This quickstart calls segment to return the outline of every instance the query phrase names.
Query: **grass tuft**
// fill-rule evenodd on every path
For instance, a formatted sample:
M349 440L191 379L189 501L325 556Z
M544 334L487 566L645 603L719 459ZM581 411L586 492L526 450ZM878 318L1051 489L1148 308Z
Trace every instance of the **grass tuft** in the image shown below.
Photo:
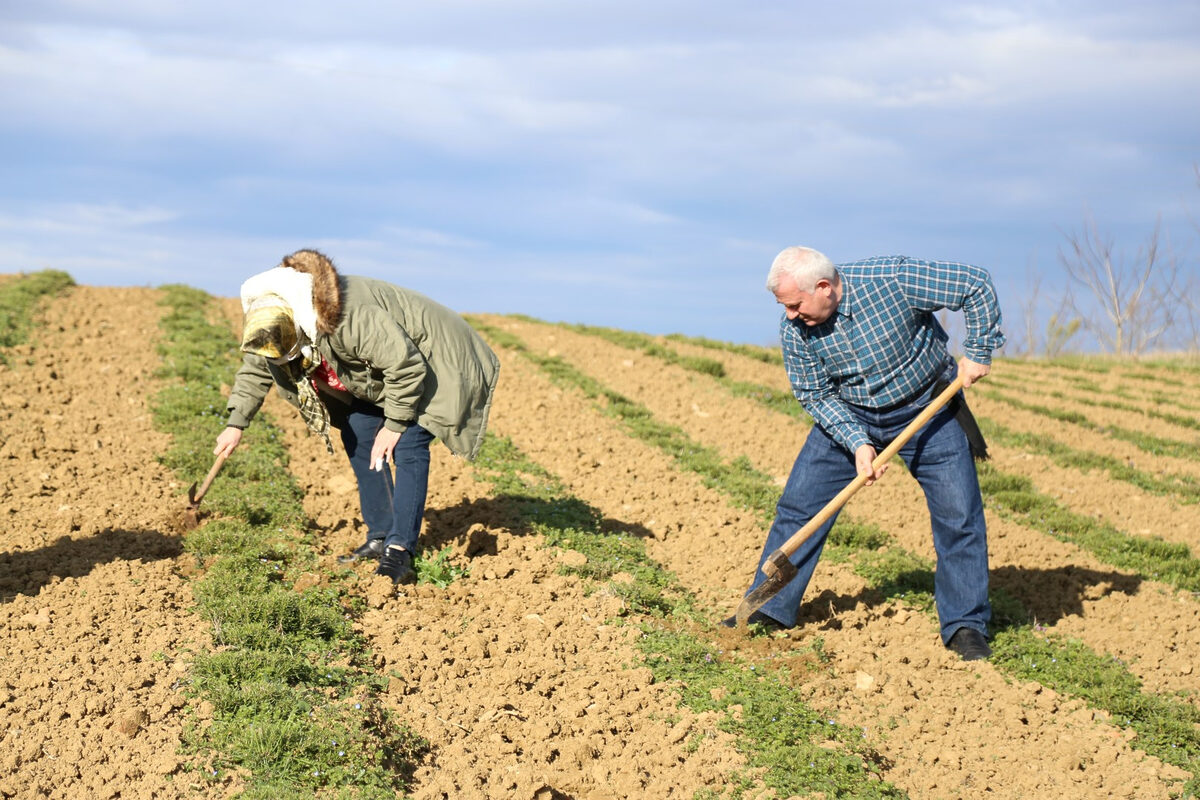
M75 285L73 278L65 272L54 270L46 270L18 276L0 285L0 364L9 363L3 349L25 342L34 323L36 307L43 298L58 294Z

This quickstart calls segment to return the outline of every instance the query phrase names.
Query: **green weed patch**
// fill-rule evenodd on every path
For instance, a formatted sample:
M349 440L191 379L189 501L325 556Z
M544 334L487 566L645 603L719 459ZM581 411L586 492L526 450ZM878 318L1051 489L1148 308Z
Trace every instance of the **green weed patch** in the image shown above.
M1188 475L1170 474L1159 476L1132 466L1119 458L1077 450L1038 434L1015 432L992 420L979 417L978 424L986 438L1008 448L1046 456L1061 466L1086 472L1097 471L1106 473L1113 479L1127 483L1152 494L1170 496L1185 504L1200 503L1200 481Z
M680 366L691 371L716 377L724 377L725 371L722 363L714 359L691 356L684 356L656 341L650 335L611 328L562 323L563 328L587 335L597 336L613 343ZM531 318L522 318L526 321L535 322L541 321Z
M1184 459L1195 460L1199 457L1195 445L1182 441L1153 436L1142 432L1113 425L1102 425L1094 422L1085 415L1079 412L1032 403L1025 402L1005 393L988 388L980 390L983 396L1016 408L1058 421L1076 425L1086 430L1129 443L1152 455L1165 455Z
M499 345L516 351L542 369L554 383L581 391L607 415L620 421L633 436L657 447L673 457L683 467L699 475L707 486L726 492L740 507L757 511L769 519L777 498L769 477L753 468L745 457L726 464L716 450L693 443L680 428L656 421L648 409L603 386L560 357L539 355L529 350L519 338L488 325L477 319L471 319L472 325Z
M1193 430L1200 430L1200 419L1111 399L1116 396L1131 401L1137 399L1134 395L1122 389L1106 389L1084 378L1075 377L1067 379L1089 393L1090 397L1069 396L1058 390L1045 391L1039 390L1039 395L1076 403L1084 406L1108 409L1159 420L1178 427ZM1196 411L1197 406L1187 402L1184 392L1172 395L1161 392L1152 392L1146 399L1162 407ZM1027 388L1012 380L990 374L986 383L1019 391Z
M583 334L596 336L619 346L638 351L690 371L715 379L733 395L754 401L775 411L811 424L812 420L791 392L742 381L736 381L726 376L723 364L714 360L681 355L662 345L649 335L607 328L559 323L555 326ZM754 347L715 342L711 340L690 340L678 334L671 334L663 339L695 344L705 342L702 346L743 355L769 363L782 362L779 352ZM512 315L517 319L536 324L551 324L523 315Z
M1187 546L1154 538L1132 536L1096 519L1072 512L1050 497L1036 491L1030 478L1001 472L986 462L978 466L980 484L987 503L1003 515L1029 527L1080 547L1106 563L1182 589L1194 592L1200 591L1200 561L1194 557Z
M524 456L509 440L488 436L476 464L476 478L488 482L513 509L518 523L542 535L548 545L584 554L586 563L563 570L598 583L624 600L626 620L643 626L639 647L658 680L671 681L685 706L697 712L721 711L721 729L735 734L751 765L762 771L734 777L735 797L752 788L755 776L781 797L825 791L829 797L898 798L906 795L878 777L883 761L864 744L864 732L837 724L812 709L792 686L788 672L730 659L691 632L699 618L692 598L672 574L650 559L640 538L601 530L601 513L569 495L561 481Z
M21 275L0 285L0 364L8 363L3 349L25 342L33 325L37 304L45 297L60 293L75 284L71 276L65 272L53 269Z
M782 365L782 353L777 347L764 347L726 342L703 337L691 337L680 334L669 334L663 338L670 340L723 352L731 353L766 363Z
M299 591L296 583L301 574L318 568L297 484L286 469L287 457L279 430L260 415L205 497L205 511L218 517L187 535L184 548L207 567L193 588L198 612L211 622L214 650L193 657L190 690L214 708L210 726L193 726L185 739L190 750L208 761L203 777L220 781L228 770L240 771L248 783L246 797L263 798L324 796L390 798L405 790L426 743L399 725L378 699L384 685L373 672L364 643L352 628L353 609L336 580ZM213 441L224 425L225 402L220 385L230 383L239 355L230 332L205 320L209 296L189 287L164 286L164 303L172 309L163 319L161 379L172 381L154 399L156 425L173 436L173 445L163 460L188 482L204 475L211 464Z

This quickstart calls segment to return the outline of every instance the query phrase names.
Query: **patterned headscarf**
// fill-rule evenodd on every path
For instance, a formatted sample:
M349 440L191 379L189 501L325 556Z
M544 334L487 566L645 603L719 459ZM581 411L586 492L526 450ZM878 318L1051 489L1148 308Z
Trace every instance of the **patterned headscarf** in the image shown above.
M334 452L329 433L330 423L328 411L314 387L310 376L320 365L320 358L316 356L307 336L296 327L291 306L276 294L265 294L251 300L246 308L241 349L245 352L256 354L285 369L297 387L299 411L310 431L322 437L329 453Z

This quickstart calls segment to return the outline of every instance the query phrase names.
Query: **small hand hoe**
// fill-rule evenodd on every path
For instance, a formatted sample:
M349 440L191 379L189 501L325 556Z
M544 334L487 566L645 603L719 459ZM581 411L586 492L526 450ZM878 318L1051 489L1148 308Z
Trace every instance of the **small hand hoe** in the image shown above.
M189 504L186 511L184 521L184 529L189 530L196 528L199 523L199 504L226 460L228 454L224 453L217 457L211 469L197 492L197 484L193 483L189 488L188 493Z
M865 473L861 473L798 531L779 548L770 554L763 564L762 570L768 578L761 585L745 596L737 608L735 616L737 628L744 627L750 615L760 608L793 579L797 573L797 567L790 561L790 557L801 544L835 514L865 483L869 476ZM963 385L963 377L958 377L921 412L874 460L872 465L875 471L889 461L919 429L956 395Z

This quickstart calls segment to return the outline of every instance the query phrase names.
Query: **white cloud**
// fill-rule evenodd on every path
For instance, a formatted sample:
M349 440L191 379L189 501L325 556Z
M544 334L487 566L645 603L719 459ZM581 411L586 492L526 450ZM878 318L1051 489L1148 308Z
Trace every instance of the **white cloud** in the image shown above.
M475 278L498 302L511 296L503 281L531 281L530 297L554 297L556 262L574 258L595 273L562 278L605 286L620 305L637 284L658 287L671 270L692 270L721 288L700 318L721 317L729 272L744 263L757 296L761 261L797 239L856 257L874 248L955 248L921 255L971 258L976 250L1022 263L1030 250L1054 251L1055 224L1071 224L1086 200L1102 195L1107 210L1133 222L1192 188L1190 134L1200 123L1191 95L1200 66L1195 3L962 3L914 8L890 3L796 4L588 3L517 2L406 4L259 3L45 2L0 7L0 81L6 101L0 174L9 196L0 200L0 252L8 265L42 258L80 264L94 275L146 268L205 272L205 247L222 251L229 284L298 246L321 243L382 270L403 262L406 273L440 286L439 270L461 286Z
M100 205L80 203L68 203L44 207L25 214L0 214L0 229L34 231L49 233L78 235L108 232L114 229L132 229L171 221L177 218L177 213L162 208L146 207L126 207L118 205Z

